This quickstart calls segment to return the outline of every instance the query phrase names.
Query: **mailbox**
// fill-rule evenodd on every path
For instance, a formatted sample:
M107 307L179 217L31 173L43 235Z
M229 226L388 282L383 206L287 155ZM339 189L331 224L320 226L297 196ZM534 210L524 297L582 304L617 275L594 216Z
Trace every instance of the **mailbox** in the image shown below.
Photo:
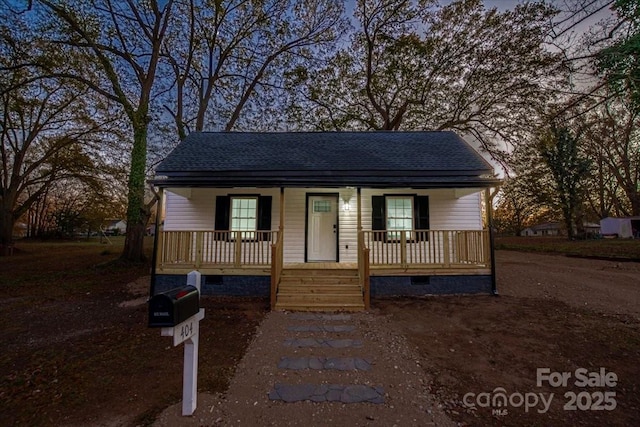
M187 285L152 296L149 302L149 327L170 327L178 325L199 312L199 293L196 287Z

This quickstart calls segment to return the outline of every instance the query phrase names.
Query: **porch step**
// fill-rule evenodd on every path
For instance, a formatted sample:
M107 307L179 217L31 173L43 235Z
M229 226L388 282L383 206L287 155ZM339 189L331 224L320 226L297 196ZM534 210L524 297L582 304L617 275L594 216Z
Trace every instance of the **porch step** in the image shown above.
M279 293L284 294L353 294L362 293L359 284L332 284L328 283L324 284L306 284L284 283L281 282L279 288Z
M276 310L281 310L301 312L303 311L314 312L351 312L364 311L364 304L361 302L356 304L338 303L311 303L307 302L293 303L278 303L276 305Z
M282 273L281 281L279 285L276 303L276 309L280 310L301 311L364 311L364 301L358 279L358 271L354 269L285 269Z
M356 276L330 276L326 277L318 276L308 276L304 277L288 276L281 276L281 285L293 284L294 285L302 285L306 284L315 285L354 285L359 287L359 278Z
M341 268L337 269L327 268L326 269L320 268L295 268L297 267L289 268L285 267L282 271L282 276L285 277L358 277L358 272L357 268Z

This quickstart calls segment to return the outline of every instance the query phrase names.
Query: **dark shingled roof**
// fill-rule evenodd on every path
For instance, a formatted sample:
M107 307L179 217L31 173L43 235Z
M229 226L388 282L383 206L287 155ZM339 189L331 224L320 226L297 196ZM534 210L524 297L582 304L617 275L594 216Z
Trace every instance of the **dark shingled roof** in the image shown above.
M487 176L493 175L493 168L460 137L452 132L307 132L271 133L203 132L191 134L170 153L157 167L156 174L167 179L156 179L155 183L164 186L291 186L321 185L331 186L348 185L441 187L458 186L495 186L496 180Z

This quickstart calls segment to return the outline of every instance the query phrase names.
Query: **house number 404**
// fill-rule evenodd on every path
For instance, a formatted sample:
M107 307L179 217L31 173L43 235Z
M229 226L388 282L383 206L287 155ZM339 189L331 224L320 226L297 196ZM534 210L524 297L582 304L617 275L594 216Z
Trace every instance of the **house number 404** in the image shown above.
M189 337L193 334L193 322L189 322L181 327L180 336L183 340Z

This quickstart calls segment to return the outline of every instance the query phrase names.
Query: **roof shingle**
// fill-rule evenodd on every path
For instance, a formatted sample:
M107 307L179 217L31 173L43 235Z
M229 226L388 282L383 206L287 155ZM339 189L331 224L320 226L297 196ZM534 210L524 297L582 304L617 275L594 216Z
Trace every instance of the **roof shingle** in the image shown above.
M380 175L399 178L409 176L451 176L466 177L493 174L493 168L457 134L446 131L428 132L283 132L279 133L205 132L192 133L169 154L157 167L156 173L170 178L187 176L218 179L226 175L237 176L239 172L271 178L285 175L306 176L316 178L320 175L327 176L370 176L380 180ZM326 184L336 184L329 179Z

